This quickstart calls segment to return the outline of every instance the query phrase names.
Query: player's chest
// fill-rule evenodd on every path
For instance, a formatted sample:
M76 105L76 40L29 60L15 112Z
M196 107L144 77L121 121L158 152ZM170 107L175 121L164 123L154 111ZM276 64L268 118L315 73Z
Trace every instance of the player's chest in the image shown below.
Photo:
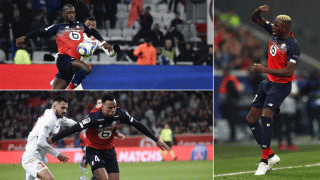
M271 57L282 57L286 58L287 54L288 44L287 45L286 41L280 40L274 37L273 36L270 40L269 45L269 52L268 52Z
M99 122L98 124L97 122L96 129L99 131L107 131L112 130L116 128L121 124L120 119L116 118L112 119L103 119L105 120L100 119L100 123L99 120L98 118L98 122Z
M83 38L84 28L78 27L70 27L66 26L65 28L60 28L57 33L57 37L62 40L64 39L67 40L74 40L78 41L79 40L83 40Z

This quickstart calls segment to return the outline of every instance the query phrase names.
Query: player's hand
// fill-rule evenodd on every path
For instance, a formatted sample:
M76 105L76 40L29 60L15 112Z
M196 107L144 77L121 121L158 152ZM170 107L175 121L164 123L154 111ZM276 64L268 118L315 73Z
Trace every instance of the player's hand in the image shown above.
M113 50L113 49L110 44L109 45L106 41L104 44L103 42L103 47L111 53Z
M60 153L57 158L61 161L59 162L65 162L63 163L68 162L69 158L65 155L67 154L61 153Z
M52 144L52 142L51 138L48 138L47 140L48 144Z
M267 5L262 5L264 6L260 6L259 9L261 11L267 13L269 12L269 6Z
M171 150L169 146L162 141L160 140L159 139L156 143L159 148L164 151L165 150L170 151Z
M261 64L257 64L255 63L253 68L255 69L253 70L261 73L265 73L265 66L264 68Z
M27 36L23 36L17 39L16 40L16 45L18 48L21 44L21 43L25 41L26 37Z
M123 134L119 133L118 133L117 137L121 139L122 141L125 137Z

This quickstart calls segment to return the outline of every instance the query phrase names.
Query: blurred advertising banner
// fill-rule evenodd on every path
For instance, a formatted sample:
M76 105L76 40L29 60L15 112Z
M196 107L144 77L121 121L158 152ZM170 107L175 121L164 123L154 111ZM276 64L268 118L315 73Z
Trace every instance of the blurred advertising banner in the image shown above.
M213 0L207 0L207 9L208 7L207 14L207 44L209 45L213 45L213 28L214 30L213 23L214 12L213 8L214 10L213 4Z
M210 66L189 66L185 65L165 66L149 66L127 65L92 65L92 73L85 78L82 82L82 85L85 90L104 89L173 89L177 90L180 89L184 90L193 89L212 90L213 86L213 68ZM58 71L57 67L53 64L39 65L41 64L24 65L0 64L0 90L47 90L51 89L50 83L55 77Z
M116 150L118 162L158 162L162 160L159 147L116 147L115 150ZM21 159L24 151L0 151L0 164L16 164L21 163ZM175 153L178 158L177 161L187 161L191 159L192 152L195 146L172 146L172 149ZM59 152L63 152L70 158L68 163L78 163L82 160L83 154L82 150L79 148L72 148L70 149L58 149ZM213 160L213 146L211 145L206 146L208 153L207 160ZM52 163L60 163L58 159L48 154L47 155L47 162ZM170 161L172 158L169 152L164 160Z
M212 134L208 134L206 135L179 135L175 136L177 146L182 146L209 145L213 146L213 136ZM114 140L115 147L155 147L156 143L152 140L149 138L145 136L137 136L135 137L127 137L123 140L116 138ZM7 151L24 150L27 142L26 140L4 140L0 141L0 150L5 151ZM72 138L66 138L62 140L64 140L65 146L67 148L74 148L74 139ZM53 146L56 147L54 142Z

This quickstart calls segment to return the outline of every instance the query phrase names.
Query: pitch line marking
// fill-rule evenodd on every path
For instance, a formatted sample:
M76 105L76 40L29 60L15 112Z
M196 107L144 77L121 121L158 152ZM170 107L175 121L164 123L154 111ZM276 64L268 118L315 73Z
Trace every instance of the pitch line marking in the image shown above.
M318 164L305 165L295 166L282 167L278 168L272 168L272 170L275 170L288 169L296 168L307 167L320 166L320 163L316 163ZM244 174L253 173L257 171L246 171L246 172L230 173L226 174L214 175L214 177L230 176Z

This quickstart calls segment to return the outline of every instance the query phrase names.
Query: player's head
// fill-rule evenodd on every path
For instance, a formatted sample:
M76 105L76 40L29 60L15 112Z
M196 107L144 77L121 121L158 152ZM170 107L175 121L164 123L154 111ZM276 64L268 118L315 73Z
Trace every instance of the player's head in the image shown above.
M54 99L53 103L52 108L54 112L58 118L62 118L65 114L66 115L68 107L68 102L64 97L58 96Z
M281 38L285 36L289 33L289 30L291 26L291 18L289 16L285 15L278 15L275 20L274 23L274 25L272 29L273 33L273 35L277 37L281 37Z
M100 108L102 105L102 99L100 98L99 97L96 101L95 108Z
M150 37L148 36L146 37L145 38L145 42L147 42L147 45L150 46L152 45L152 42Z
M75 22L75 10L74 6L70 4L65 4L67 5L64 5L62 13L62 15L64 19L67 23L71 23L71 24Z
M115 115L116 105L116 101L113 95L108 94L104 96L103 95L102 102L102 111L103 115L109 117L113 117Z
M91 17L90 17L86 19L85 22L85 23L87 26L92 28L95 29L97 28L96 23L96 22L95 18Z

